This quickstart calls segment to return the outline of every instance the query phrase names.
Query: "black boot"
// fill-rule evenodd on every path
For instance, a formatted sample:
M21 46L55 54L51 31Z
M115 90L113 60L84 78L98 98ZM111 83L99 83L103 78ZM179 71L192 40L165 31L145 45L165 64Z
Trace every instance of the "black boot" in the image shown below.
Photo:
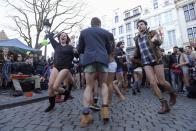
M136 95L136 93L135 89L132 89L132 94L135 95Z
M54 109L55 105L55 96L51 97L49 97L49 101L50 105L48 107L45 111L45 112L49 112Z
M71 96L71 91L73 86L74 85L70 84L69 83L68 88L65 92L65 96L64 101L68 100L69 99L73 99L75 97Z

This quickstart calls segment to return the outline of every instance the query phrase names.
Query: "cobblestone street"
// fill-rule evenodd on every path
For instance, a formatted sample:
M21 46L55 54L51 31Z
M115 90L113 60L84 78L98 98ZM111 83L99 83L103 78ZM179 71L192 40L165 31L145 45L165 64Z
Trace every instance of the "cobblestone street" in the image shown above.
M5 109L0 111L0 131L46 131L85 131L192 131L196 130L196 99L189 99L179 94L177 104L172 108L170 113L162 115L158 115L157 111L159 108L159 102L153 94L152 90L148 89L143 89L141 94L133 96L130 91L126 94L127 100L118 104L116 96L114 96L113 102L111 108L111 117L110 122L104 125L101 119L100 112L92 112L94 120L92 124L86 128L79 128L79 118L81 114L81 108L82 90L77 90L73 92L75 98L64 103L57 104L54 112L49 113L45 113L44 110L48 104L47 100L35 103L17 107L9 109Z

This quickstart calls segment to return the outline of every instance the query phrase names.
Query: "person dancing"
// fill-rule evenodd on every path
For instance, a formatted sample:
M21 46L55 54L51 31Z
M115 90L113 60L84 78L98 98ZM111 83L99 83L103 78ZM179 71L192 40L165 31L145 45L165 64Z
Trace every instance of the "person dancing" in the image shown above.
M103 99L103 104L101 110L101 114L102 118L104 121L108 121L109 119L108 95L107 79L108 73L108 56L110 53L110 49L109 32L101 28L101 21L99 18L95 17L91 19L91 27L83 30L80 35L79 39L78 52L83 55L83 62L85 75L86 83L86 87L84 93L83 103L84 107L82 111L82 115L80 121L80 127L85 127L91 123L92 121L92 116L90 112L90 108L89 108L91 100L92 95L95 81L97 80L98 82L98 86L102 87L101 88L101 92Z
M49 102L50 104L45 111L46 112L48 112L54 109L55 105L55 100L56 92L61 95L65 95L64 100L65 101L67 100L70 95L73 84L73 80L74 80L70 72L70 70L73 66L72 62L74 58L74 54L76 54L76 51L75 51L73 46L69 45L70 39L68 35L64 32L63 32L58 35L58 42L54 39L53 34L49 34L48 36L53 48L54 48L55 53L54 54L54 65L52 69L52 71L49 78L49 84L48 88ZM64 88L60 87L60 86L63 81L64 83ZM68 82L68 90L66 90L65 83L67 84Z
M161 41L157 32L155 31L151 31L148 29L147 28L147 22L144 20L139 20L137 23L137 27L139 31L139 33L134 39L136 46L134 54L134 58L137 59L141 60L142 64L144 65L144 69L146 74L146 76L148 79L152 88L153 88L156 95L159 99L161 103L161 108L158 112L159 114L163 114L169 112L170 110L168 103L163 96L158 86L159 83L165 90L169 92L170 96L169 104L172 106L173 105L176 103L176 95L172 89L170 84L165 80L164 71L164 69L162 61L160 46L162 42Z
M119 102L124 100L126 99L124 95L121 92L118 86L118 81L116 80L115 82L114 79L117 67L117 64L115 60L115 46L113 34L110 34L111 50L111 52L109 56L108 72L108 74L107 83L109 91L108 99L108 103L110 106L112 98L112 95L113 89L119 98Z

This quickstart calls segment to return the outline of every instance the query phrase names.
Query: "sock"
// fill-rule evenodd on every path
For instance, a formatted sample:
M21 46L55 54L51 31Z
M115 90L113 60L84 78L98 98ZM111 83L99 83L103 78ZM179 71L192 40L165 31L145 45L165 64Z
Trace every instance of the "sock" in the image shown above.
M103 104L102 107L108 107L108 105Z
M96 98L95 96L93 99L94 104L97 104L98 100L97 96Z
M82 112L84 115L88 115L90 112L90 108L88 107L84 107L82 111Z

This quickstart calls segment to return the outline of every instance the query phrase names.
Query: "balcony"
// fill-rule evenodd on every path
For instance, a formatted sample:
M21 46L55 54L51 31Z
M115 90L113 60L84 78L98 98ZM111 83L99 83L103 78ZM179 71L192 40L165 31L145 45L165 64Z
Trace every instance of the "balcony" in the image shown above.
M124 21L128 20L134 17L141 15L141 13L137 13L133 15L128 17L124 18Z
M124 20L125 21L131 19L131 18L136 17L140 15L141 15L142 10L141 6L138 6L130 10L126 10L124 13L124 17L125 15Z

